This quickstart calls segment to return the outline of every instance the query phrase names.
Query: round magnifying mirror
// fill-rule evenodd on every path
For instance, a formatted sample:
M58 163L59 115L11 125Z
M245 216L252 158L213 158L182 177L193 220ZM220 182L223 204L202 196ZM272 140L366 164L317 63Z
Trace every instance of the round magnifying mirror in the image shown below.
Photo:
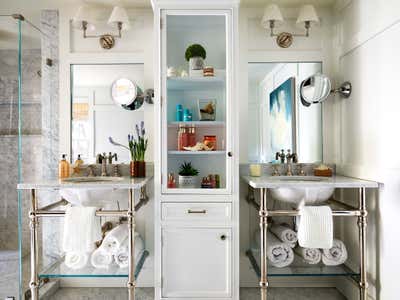
M130 110L137 110L142 106L144 101L142 97L137 97L140 92L140 88L132 81L126 78L120 78L115 81L112 85L111 90L111 96L114 102L119 106L125 109Z
M331 83L330 79L326 76L322 74L316 74L309 77L302 82L300 86L300 91L301 101L303 105L308 106L314 103L320 103L327 99L331 92Z

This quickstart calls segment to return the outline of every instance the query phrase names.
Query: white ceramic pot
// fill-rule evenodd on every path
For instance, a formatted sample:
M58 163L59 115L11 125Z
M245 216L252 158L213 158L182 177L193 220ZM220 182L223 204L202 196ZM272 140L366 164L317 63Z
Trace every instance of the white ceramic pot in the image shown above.
M183 176L179 175L179 187L182 188L196 188L197 180L197 176Z
M189 69L192 70L202 70L204 67L204 59L201 57L191 57L189 61Z

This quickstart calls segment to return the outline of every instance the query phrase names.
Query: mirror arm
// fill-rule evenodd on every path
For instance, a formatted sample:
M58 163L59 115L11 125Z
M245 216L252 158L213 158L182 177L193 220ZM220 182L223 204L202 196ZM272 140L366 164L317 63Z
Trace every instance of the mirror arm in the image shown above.
M351 96L352 90L352 86L350 82L348 81L347 81L343 83L339 86L339 88L331 90L331 93L334 94L339 93L341 97L345 98L349 98Z

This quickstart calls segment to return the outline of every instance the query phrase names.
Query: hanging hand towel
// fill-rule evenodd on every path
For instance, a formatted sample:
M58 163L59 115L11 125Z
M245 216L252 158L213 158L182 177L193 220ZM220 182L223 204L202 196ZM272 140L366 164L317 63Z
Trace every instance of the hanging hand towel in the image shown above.
M322 250L322 260L325 265L332 266L336 266L344 263L347 259L348 255L346 247L342 241L337 239L333 239L333 245L331 248Z
M279 239L284 243L288 244L289 246L293 248L296 246L297 240L297 233L293 230L287 226L283 225L273 224L273 225L269 227L270 231Z
M308 264L317 264L321 261L322 255L321 250L319 249L314 248L310 248L296 247L294 250L303 260L305 262Z
M89 257L89 254L85 252L67 252L65 258L65 265L70 268L75 270L84 268L87 265Z
M121 224L113 229L108 233L105 236L101 246L103 249L111 253L111 254L115 254L124 242L124 241L128 239L128 225L126 224Z
M64 227L62 247L64 252L85 253L95 250L95 242L96 242L102 239L100 219L95 216L96 208L94 207L68 207L65 214L64 223Z
M300 209L300 220L298 234L298 241L300 246L306 248L331 248L333 240L333 220L331 208L328 206L302 206Z
M116 252L114 256L116 262L120 268L123 268L128 267L129 258L129 254L128 247L129 240L127 239ZM143 240L140 235L136 232L135 231L134 249L134 253L135 265L136 265L141 255L144 250L144 244Z
M106 269L110 267L110 266L113 262L113 255L108 251L102 247L97 248L92 254L91 259L91 263L94 268Z

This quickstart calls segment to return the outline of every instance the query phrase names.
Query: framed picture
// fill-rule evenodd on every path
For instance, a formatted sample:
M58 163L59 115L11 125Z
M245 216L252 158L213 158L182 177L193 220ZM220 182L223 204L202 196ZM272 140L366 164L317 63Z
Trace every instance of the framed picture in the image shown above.
M214 99L200 99L198 100L198 104L199 120L202 121L215 121L216 119L216 100Z
M289 148L292 152L296 152L296 111L295 105L296 101L295 86L295 78L291 77L284 82L270 93L269 98L269 116L271 161L275 161L275 153L280 152L283 148L285 151Z

